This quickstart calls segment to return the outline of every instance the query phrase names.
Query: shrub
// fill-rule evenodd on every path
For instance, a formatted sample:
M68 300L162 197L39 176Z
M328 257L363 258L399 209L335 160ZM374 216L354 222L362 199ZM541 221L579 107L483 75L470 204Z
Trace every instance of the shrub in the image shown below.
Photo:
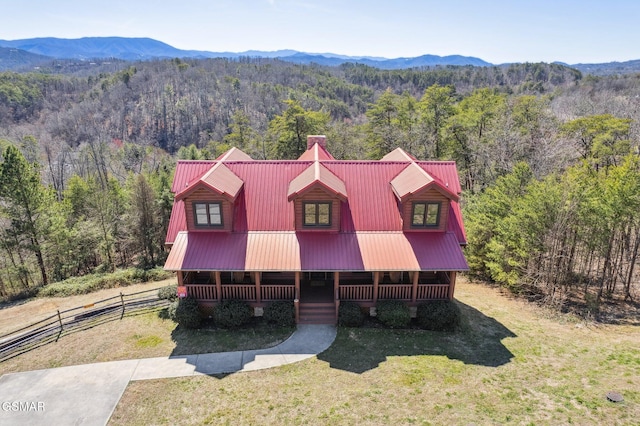
M293 301L275 301L267 306L264 310L263 319L269 323L273 323L282 326L290 326L295 325L295 309Z
M252 314L250 306L245 302L237 300L225 300L216 306L213 312L214 322L221 327L230 328L237 328L247 323L251 320Z
M170 318L179 324L187 328L197 328L201 325L202 317L196 299L190 297L186 297L174 301L169 307L168 312Z
M410 324L411 320L409 307L404 302L393 300L385 300L377 303L376 310L378 320L385 325L391 328L402 328L406 327Z
M163 287L159 288L158 293L158 298L173 301L177 299L177 285L170 285Z
M416 319L420 327L424 329L438 331L452 331L460 324L461 314L459 307L455 302L447 300L441 300L437 301L432 301L423 303L418 306Z
M130 268L116 270L110 273L96 273L78 277L72 277L60 282L52 283L42 288L38 292L38 296L43 297L64 297L74 295L85 294L104 289L128 286L135 283L150 281L155 281L171 277L172 273L159 268L148 270Z
M346 301L340 303L338 315L338 321L339 325L343 326L352 327L359 327L364 323L365 317L364 313L358 304L353 302Z

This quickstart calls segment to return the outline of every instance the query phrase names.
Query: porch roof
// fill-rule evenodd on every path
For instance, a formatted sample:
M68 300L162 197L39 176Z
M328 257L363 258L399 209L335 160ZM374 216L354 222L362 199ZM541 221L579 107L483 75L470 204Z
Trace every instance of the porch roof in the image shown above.
M277 271L462 271L469 269L455 233L356 232L327 234L322 233L270 232L218 233L185 231L178 233L165 265L166 270Z

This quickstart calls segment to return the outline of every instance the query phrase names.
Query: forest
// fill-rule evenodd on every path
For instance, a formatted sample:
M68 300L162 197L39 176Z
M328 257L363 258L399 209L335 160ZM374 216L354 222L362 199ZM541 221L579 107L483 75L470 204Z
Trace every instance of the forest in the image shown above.
M0 297L6 299L32 294L35 289L72 277L132 266L148 268L164 264L163 242L174 196L169 191L176 159L213 159L235 145L256 159L294 159L305 149L307 134L326 134L330 152L340 159L376 159L399 146L421 159L456 160L464 190L462 201L469 243L465 250L473 278L490 281L547 305L597 317L603 305L632 303L640 290L639 254L640 246L640 74L591 76L559 64L529 63L492 67L440 67L386 71L350 63L335 67L292 64L270 59L242 58L238 60L221 59L118 62L105 67L0 74Z

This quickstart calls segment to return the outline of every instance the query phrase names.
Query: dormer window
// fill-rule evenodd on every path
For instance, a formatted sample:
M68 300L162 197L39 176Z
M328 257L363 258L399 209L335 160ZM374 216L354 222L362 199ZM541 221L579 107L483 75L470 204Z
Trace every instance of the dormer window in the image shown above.
M327 227L331 226L331 213L332 207L331 202L304 202L303 205L304 213L303 217L304 217L303 225L311 227L321 227L325 226Z
M412 227L439 227L440 211L441 202L414 202L412 210Z
M220 227L223 225L222 218L222 210L220 202L209 202L205 203L201 202L195 202L194 205L195 225L199 227Z

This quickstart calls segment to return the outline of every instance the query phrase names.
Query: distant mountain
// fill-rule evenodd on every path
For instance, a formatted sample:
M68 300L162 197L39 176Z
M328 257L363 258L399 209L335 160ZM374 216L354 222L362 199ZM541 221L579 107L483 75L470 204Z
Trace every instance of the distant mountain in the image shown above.
M64 39L49 37L17 40L0 40L0 70L10 70L31 69L47 61L64 59L85 61L110 58L128 61L162 58L228 58L253 57L272 58L295 63L306 64L314 63L327 66L337 66L347 62L364 64L381 69L403 69L416 67L453 66L492 66L492 64L475 57L455 55L448 56L426 55L410 58L398 58L392 59L363 56L349 56L330 53L308 53L291 50L264 51L252 50L241 52L218 52L178 49L162 42L149 38L103 37L88 37L76 39ZM579 70L585 74L603 75L636 73L640 71L640 59L626 62L615 62L600 64L562 64Z
M149 59L159 57L183 57L183 51L161 42L148 38L97 37L87 37L78 39L38 38L8 41L0 39L0 46L21 49L31 53L47 56L58 59L80 59L113 58L132 60Z
M355 58L296 53L295 55L279 58L291 62L308 64L315 63L322 65L335 66L350 62L354 62L363 64L382 69L402 69L418 67L427 67L447 65L456 65L491 66L491 64L478 58L455 55L442 57L435 55L427 55L411 58L381 59Z
M31 69L43 63L51 60L52 58L28 52L24 50L8 47L0 47L0 71L23 69Z
M23 50L30 53L46 56L57 59L65 59L88 60L102 58L115 58L125 60L146 60L156 58L209 58L224 57L228 58L251 57L277 58L283 60L298 63L315 63L326 65L336 66L346 62L357 62L384 69L397 69L415 67L443 65L461 65L490 66L491 64L478 58L454 55L442 57L433 55L426 55L414 58L404 58L390 59L374 57L354 57L329 53L317 54L304 53L292 50L281 50L270 52L252 50L244 52L215 52L177 49L165 43L149 38L96 37L87 37L78 39L39 38L16 40L0 40L0 46Z
M602 75L600 76L609 75L615 75L635 73L640 73L640 60L629 60L631 61L619 62L614 62L595 64L578 64L568 65L571 67L580 70L583 74Z

